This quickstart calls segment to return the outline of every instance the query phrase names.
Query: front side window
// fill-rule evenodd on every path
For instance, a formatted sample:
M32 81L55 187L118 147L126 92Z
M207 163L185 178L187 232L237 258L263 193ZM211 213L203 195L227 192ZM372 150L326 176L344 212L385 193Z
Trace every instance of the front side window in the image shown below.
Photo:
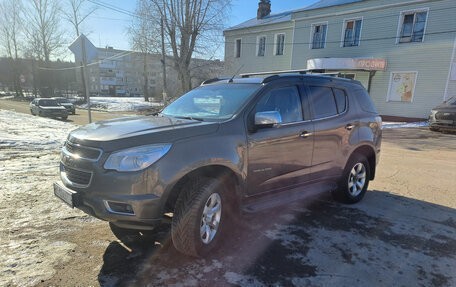
M276 37L276 51L275 55L283 55L284 51L284 45L285 35L283 34L277 34Z
M278 111L280 114L282 119L282 123L289 123L301 121L303 120L303 116L301 102L299 94L297 87L283 87L285 88L280 88L270 91L261 99L256 108L256 112L273 111Z
M326 38L327 24L319 24L313 26L312 48L313 49L320 49L325 47Z
M402 24L401 28L400 33L399 43L416 42L422 42L423 40L425 25L426 25L427 11L421 12L404 13L402 16Z
M235 56L236 58L240 58L241 54L241 39L236 39L235 46Z
M185 94L166 107L162 112L163 115L179 118L192 118L204 120L225 120L231 118L252 95L255 91L259 89L261 85L255 84L219 84L217 85L208 85L197 88Z
M350 20L345 23L344 42L344 47L359 46L361 30L362 20Z
M258 45L257 56L263 56L265 55L265 51L266 37L264 36L262 36L258 38Z

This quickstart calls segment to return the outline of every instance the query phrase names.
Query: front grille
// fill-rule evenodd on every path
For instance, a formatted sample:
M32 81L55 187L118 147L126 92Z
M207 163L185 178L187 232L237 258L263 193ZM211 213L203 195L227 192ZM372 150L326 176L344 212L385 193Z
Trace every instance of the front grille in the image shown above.
M78 170L65 166L63 166L63 170L65 173L67 178L73 183L74 183L82 185L88 185L90 182L91 177L91 173Z
M456 112L452 113L446 112L437 112L435 116L436 119L439 120L456 120Z
M90 159L94 160L98 159L101 153L101 151L96 149L86 147L78 145L73 144L67 141L65 145L66 150L70 153L78 156L82 158Z

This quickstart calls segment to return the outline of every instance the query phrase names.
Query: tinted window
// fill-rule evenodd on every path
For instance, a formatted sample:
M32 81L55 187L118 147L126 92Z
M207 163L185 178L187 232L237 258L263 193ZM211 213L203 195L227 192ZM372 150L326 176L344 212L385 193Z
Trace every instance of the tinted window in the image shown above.
M356 98L362 110L367 112L376 113L376 110L374 105L373 104L369 95L365 89L356 89L355 92Z
M310 100L312 104L314 113L314 117L315 119L327 117L332 116L337 114L337 109L333 94L332 89L327 87L323 87L309 86L311 94L310 96Z
M40 100L39 103L40 106L58 106L58 103L54 100Z
M302 108L300 99L298 91L296 87L286 87L284 88L275 89L269 92L261 99L256 108L256 112L271 111L277 111L280 113L283 123L287 123L301 121L303 120Z
M337 109L338 113L341 113L345 111L346 107L346 96L344 91L339 89L333 89L334 94L337 106Z

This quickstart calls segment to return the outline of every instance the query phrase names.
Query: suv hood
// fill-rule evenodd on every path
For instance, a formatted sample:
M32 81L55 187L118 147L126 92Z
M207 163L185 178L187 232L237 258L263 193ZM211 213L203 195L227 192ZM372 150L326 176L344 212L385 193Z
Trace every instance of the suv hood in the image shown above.
M180 139L212 133L218 129L219 124L215 122L202 122L194 120L181 119L163 116L134 116L101 121L89 124L73 131L69 134L68 138L71 142L89 146L102 148L107 151L109 151L136 146L157 143L171 143Z

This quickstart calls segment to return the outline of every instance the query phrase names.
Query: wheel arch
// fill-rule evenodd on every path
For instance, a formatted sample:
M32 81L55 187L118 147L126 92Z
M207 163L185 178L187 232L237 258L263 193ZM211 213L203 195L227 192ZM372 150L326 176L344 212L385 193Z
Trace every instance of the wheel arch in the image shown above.
M369 178L370 180L374 180L376 171L376 153L374 147L368 144L361 144L353 150L348 159L346 163L347 164L354 155L359 154L365 156L368 161L369 165Z
M232 189L234 192L229 193L230 198L236 205L236 209L240 208L240 204L242 192L242 180L238 174L230 168L223 165L216 164L199 167L190 171L181 177L173 186L168 194L164 208L165 212L172 212L176 203L177 199L183 188L189 181L193 180L198 177L218 178L222 180L225 186Z

